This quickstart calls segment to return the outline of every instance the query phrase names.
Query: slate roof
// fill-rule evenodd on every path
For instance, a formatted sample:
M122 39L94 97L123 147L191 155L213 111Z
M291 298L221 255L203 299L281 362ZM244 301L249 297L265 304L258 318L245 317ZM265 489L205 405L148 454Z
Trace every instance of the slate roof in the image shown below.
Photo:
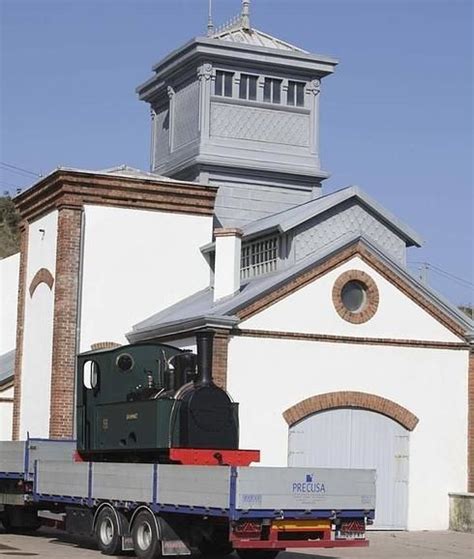
M261 298L314 266L322 263L338 252L358 241L362 242L369 250L375 253L380 260L424 296L438 308L463 326L469 335L474 335L474 323L460 311L432 289L418 281L408 270L401 267L386 256L382 249L359 234L350 233L330 243L320 250L311 254L292 267L264 276L255 278L242 284L239 292L233 296L214 303L212 286L204 289L133 326L127 337L130 342L136 342L167 335L172 335L206 326L217 326L231 328L239 323L239 318L235 315L240 309Z
M357 186L350 186L285 210L251 222L241 227L244 239L248 240L252 238L275 232L284 233L313 218L324 213L349 200L354 199L366 207L387 225L405 240L407 246L421 246L423 241L419 234L388 211ZM201 252L208 252L214 250L215 243L211 242L201 247Z
M15 349L14 349L0 356L0 386L4 384L13 379L14 374L15 356Z

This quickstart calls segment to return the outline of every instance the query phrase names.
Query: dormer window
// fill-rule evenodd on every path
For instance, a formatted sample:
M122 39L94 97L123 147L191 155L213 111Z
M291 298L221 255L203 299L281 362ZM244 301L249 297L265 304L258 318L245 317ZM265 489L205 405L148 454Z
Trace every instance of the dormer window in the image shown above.
M216 73L214 92L216 96L232 97L233 83L233 78L234 74L232 72L228 72L217 70Z
M300 107L304 106L304 89L305 85L304 82L289 81L288 84L287 105Z
M271 78L265 78L264 85L264 101L276 104L280 104L281 100L281 90L282 80Z
M242 244L241 255L241 278L242 280L265 274L276 270L279 250L279 236L274 236Z
M257 100L257 83L258 77L253 75L241 74L239 88L239 98L249 100Z

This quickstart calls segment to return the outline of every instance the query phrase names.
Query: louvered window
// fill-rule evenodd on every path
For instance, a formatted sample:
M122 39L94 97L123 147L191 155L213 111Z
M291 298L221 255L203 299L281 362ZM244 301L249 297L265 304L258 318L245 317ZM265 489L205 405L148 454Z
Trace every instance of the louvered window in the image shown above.
M241 279L246 279L268 273L276 270L277 264L279 243L278 242L278 237L269 237L253 242L242 244L241 261Z

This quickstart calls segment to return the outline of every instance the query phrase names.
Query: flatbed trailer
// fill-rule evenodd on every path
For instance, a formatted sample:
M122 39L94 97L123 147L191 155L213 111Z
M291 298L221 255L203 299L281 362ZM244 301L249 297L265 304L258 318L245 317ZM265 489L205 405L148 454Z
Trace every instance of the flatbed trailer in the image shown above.
M25 441L0 442L0 519L7 530L24 531L36 529L46 511L62 521L66 530L77 535L94 535L102 552L112 555L120 551L134 551L137 556L146 559L163 555L190 555L196 548L205 554L238 552L241 557L274 557L278 551L291 548L352 547L369 545L365 533L366 525L373 521L375 506L375 470L244 466L205 466L147 463L80 462L74 459L76 446L74 441L29 439Z

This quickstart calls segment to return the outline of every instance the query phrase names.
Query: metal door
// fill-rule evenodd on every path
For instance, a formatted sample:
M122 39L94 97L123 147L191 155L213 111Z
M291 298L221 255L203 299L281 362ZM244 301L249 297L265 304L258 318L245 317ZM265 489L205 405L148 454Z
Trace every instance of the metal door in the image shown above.
M394 530L407 528L408 480L409 432L396 422L385 416L374 412L356 409L337 409L314 414L289 429L289 446L288 465L293 466L334 467L345 468L373 468L377 469L376 494L376 519L373 528Z

